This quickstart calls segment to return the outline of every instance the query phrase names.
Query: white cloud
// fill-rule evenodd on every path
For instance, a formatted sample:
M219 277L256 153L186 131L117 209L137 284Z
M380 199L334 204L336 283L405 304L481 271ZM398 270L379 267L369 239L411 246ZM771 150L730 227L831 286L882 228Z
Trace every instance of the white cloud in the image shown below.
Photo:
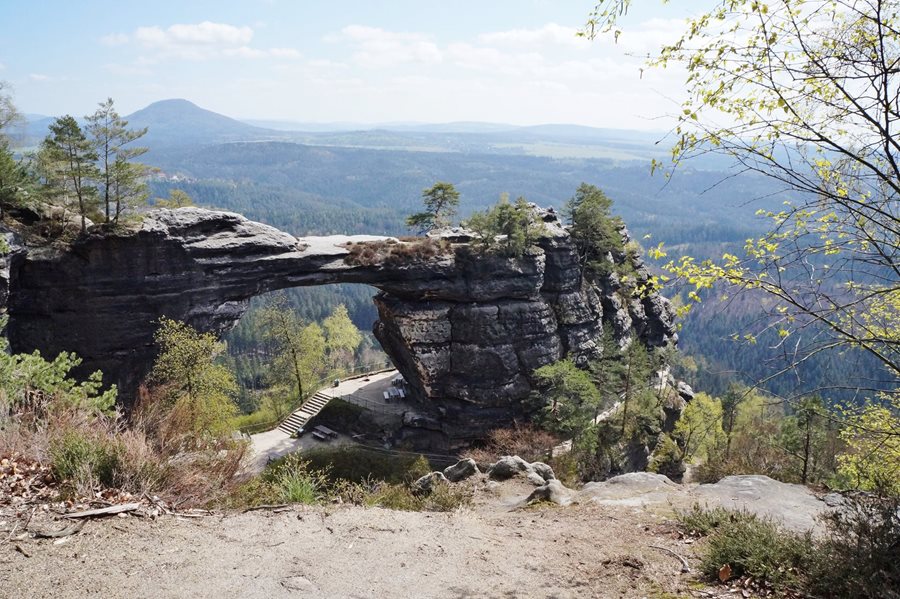
M431 64L440 63L443 58L441 50L427 35L416 33L393 32L378 28L359 25L351 25L341 29L341 36L325 38L329 41L337 41L348 42L355 47L354 60L363 67L392 67L404 64L421 63Z
M175 24L165 28L157 26L140 26L129 35L119 33L103 36L100 41L107 45L121 45L130 43L142 49L143 53L135 61L134 68L144 67L169 59L200 61L222 58L295 60L301 57L300 52L293 48L261 48L250 45L254 36L254 29L248 26L238 26L208 21L194 24ZM112 70L122 70L123 65L112 65Z
M34 73L28 74L29 80L40 82L45 82L51 79L49 76L42 74Z
M249 26L238 27L226 24L206 21L197 24L176 24L164 29L156 26L152 27L139 27L134 34L134 39L145 46L167 49L190 46L239 46L248 44L252 40L253 31Z
M525 45L530 46L548 44L553 44L577 47L589 47L591 42L582 37L577 36L577 28L564 26L554 23L548 23L541 27L534 29L516 29L482 34L477 37L480 43L491 45Z

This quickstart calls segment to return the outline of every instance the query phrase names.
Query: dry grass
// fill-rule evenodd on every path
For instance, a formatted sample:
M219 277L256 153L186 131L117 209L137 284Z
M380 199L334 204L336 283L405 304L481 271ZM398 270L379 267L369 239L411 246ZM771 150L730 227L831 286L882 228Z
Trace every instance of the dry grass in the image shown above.
M402 238L405 240L380 240L346 244L350 254L344 259L347 264L358 266L370 266L387 265L417 261L427 261L439 256L447 255L452 250L448 241L429 238Z
M189 451L185 450L188 423L175 411L166 411L156 395L144 392L140 406L127 421L120 412L100 413L75 406L48 408L46 403L37 403L4 418L0 425L0 458L16 456L20 459L50 466L60 496L90 499L112 489L138 496L148 493L157 495L173 505L182 506L204 505L229 492L246 450L245 444L226 438L212 438L195 441Z
M470 449L463 453L461 457L474 459L480 466L495 462L499 457L507 455L517 455L530 462L548 460L552 448L561 442L557 437L546 431L531 425L522 425L508 428L495 429L488 433L487 440L484 445Z

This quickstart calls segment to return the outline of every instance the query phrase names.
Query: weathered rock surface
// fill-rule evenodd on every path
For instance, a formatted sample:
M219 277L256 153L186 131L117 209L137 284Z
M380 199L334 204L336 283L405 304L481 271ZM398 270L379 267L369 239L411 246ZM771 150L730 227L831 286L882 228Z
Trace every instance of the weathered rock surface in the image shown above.
M821 532L822 524L818 518L830 507L825 501L818 499L806 486L780 482L765 476L755 475L729 476L713 484L687 485L676 484L663 475L644 472L636 472L618 476L602 482L590 482L578 491L574 500L580 502L587 501L607 505L642 507L651 506L662 506L679 509L687 509L696 504L709 508L719 506L733 510L745 510L777 521L790 529L798 531L814 530Z
M470 458L466 458L453 465L449 466L443 470L443 475L451 482L458 482L479 474L479 470L475 461Z
M550 466L541 462L536 462L530 463L518 456L503 456L496 462L489 466L486 473L490 479L502 481L512 478L519 475L523 476L530 482L536 486L543 486L548 482L556 479L554 472Z
M436 485L449 482L448 478L440 471L435 471L421 477L415 481L412 486L414 490L420 493L430 493Z
M552 479L537 488L526 498L525 503L528 504L540 501L548 501L563 506L569 505L577 494L572 490L567 488L558 479Z
M122 389L122 402L127 406L154 357L153 333L160 316L182 320L202 331L224 332L235 324L253 296L282 288L343 282L371 284L382 291L374 298L380 317L374 332L423 405L423 421L450 439L468 439L523 413L522 399L531 391L531 371L567 355L579 362L600 351L601 331L609 325L620 343L635 338L650 346L660 346L675 338L671 308L664 298L654 295L639 301L621 297L618 283L608 280L594 287L581 278L571 239L552 212L542 213L549 233L522 259L475 254L457 231L446 232L451 250L426 259L417 257L362 265L348 259L347 243L386 238L337 236L298 238L232 213L184 208L151 212L137 231L89 234L65 250L34 249L16 259L1 284L9 286L9 338L13 351L40 350L46 356L72 350L83 358L82 374L99 369ZM638 279L648 273L639 266Z

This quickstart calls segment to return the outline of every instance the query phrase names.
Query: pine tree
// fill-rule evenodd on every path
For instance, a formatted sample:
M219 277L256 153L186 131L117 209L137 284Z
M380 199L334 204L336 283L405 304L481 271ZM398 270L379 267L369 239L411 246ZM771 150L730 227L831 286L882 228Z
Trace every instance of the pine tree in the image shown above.
M85 232L88 215L93 214L98 208L97 188L92 184L99 179L100 173L96 165L98 156L93 143L88 140L80 126L72 116L67 115L58 118L49 126L51 134L42 142L39 159L49 197L62 200L64 207L74 200L81 220L81 233Z
M459 193L451 183L443 182L437 182L430 188L423 190L422 197L425 210L407 217L407 226L425 231L450 225L459 203Z
M109 98L101 104L95 113L87 118L87 129L97 150L100 166L100 191L105 211L105 222L118 222L120 214L128 208L145 202L148 196L147 186L143 179L147 170L146 166L131 161L149 151L147 147L125 147L148 133L146 128L134 130L127 129L128 122L120 117L113 106L113 99Z

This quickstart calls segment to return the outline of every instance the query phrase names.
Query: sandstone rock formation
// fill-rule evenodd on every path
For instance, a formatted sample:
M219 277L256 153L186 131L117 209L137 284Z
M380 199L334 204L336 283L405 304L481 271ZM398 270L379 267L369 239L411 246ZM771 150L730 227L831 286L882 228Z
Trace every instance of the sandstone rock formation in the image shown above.
M522 413L522 400L531 390L531 371L567 355L581 361L599 351L603 327L610 327L621 344L635 338L650 346L660 346L675 338L671 309L664 297L653 295L640 299L625 297L614 275L594 287L581 278L572 242L553 212L541 212L548 233L521 259L478 254L454 232L447 233L442 252L374 262L353 261L348 244L372 242L403 245L388 238L335 236L299 238L232 213L186 208L150 213L136 231L90 234L64 249L36 248L12 260L9 274L0 273L0 283L9 286L9 341L14 352L38 349L48 357L66 349L83 357L83 373L101 369L109 381L119 384L126 406L154 358L153 332L161 315L182 320L203 331L224 332L238 322L251 297L276 289L343 282L371 284L381 290L375 298L380 318L374 332L423 405L421 418L411 420L445 438L466 439ZM638 280L649 276L641 264L637 265Z

